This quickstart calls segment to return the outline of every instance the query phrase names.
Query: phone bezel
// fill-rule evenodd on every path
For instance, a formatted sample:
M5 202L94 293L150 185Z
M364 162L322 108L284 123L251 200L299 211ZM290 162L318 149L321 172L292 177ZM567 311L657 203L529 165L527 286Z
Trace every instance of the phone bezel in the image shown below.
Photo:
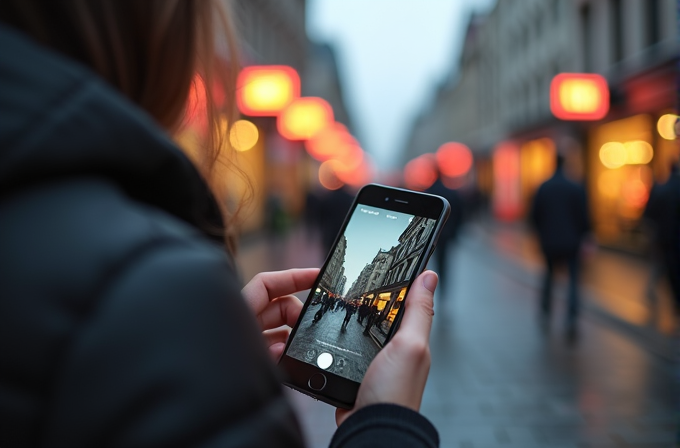
M376 184L368 184L358 192L346 216L316 280L304 305L297 323L292 330L279 363L285 375L284 384L296 390L337 407L349 409L353 407L360 384L354 381L286 355L302 319L310 304L311 291L316 289L338 243L339 239L344 233L351 217L359 204L423 217L436 220L436 225L426 244L425 254L408 282L407 293L416 277L423 271L435 247L443 226L450 212L450 206L447 200L439 196ZM326 387L320 392L309 387L309 379L316 373L322 373L326 378ZM398 329L403 313L403 306L397 314L385 342L386 344Z

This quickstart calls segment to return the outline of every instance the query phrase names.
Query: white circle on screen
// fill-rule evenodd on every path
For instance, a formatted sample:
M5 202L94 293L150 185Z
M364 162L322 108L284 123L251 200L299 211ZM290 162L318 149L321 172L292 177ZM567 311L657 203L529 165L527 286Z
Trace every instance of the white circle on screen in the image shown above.
M333 357L330 353L324 352L319 355L317 359L317 365L322 369L328 369L333 363Z

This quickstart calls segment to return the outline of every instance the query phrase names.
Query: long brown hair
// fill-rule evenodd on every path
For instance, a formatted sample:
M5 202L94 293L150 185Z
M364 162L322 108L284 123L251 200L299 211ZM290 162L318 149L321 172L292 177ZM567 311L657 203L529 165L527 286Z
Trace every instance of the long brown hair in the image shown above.
M185 123L185 111L190 88L201 89L201 95L206 99L204 108L200 110L207 125L200 143L200 158L192 158L210 184L214 181L212 174L216 164L226 158L220 157L225 131L223 123L225 114L228 123L233 123L235 116L235 80L239 68L234 31L224 0L3 0L0 4L0 20L24 32L40 43L87 65L132 101L148 112L163 127L171 133L178 132ZM225 236L229 248L233 250L233 236ZM197 83L197 74L202 81Z

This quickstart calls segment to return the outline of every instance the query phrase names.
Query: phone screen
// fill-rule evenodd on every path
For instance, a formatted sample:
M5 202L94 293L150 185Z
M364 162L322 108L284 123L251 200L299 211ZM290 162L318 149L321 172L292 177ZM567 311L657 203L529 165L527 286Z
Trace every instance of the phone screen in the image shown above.
M436 220L358 203L343 232L336 244L326 265L308 299L309 303L289 344L286 355L357 383L361 382L371 362L385 343L404 299L411 280L422 259L436 225Z

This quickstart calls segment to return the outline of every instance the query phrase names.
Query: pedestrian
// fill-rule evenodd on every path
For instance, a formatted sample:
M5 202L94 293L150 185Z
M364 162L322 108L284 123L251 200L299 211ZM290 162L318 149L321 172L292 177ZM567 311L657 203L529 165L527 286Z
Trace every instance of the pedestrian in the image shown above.
M537 233L545 264L545 272L541 291L539 317L545 329L549 323L552 310L552 289L555 270L559 265L566 265L569 272L569 287L566 318L566 335L571 342L578 336L578 320L580 308L579 286L580 250L586 236L590 229L590 222L586 192L583 186L567 178L564 173L564 157L558 152L556 156L556 168L553 175L539 187L533 199L530 214L531 221ZM565 139L562 143L563 152L573 143Z
M317 205L319 214L318 220L324 254L330 253L333 248L333 244L341 228L345 218L350 209L354 199L354 195L349 186L344 185L336 190L326 191L319 196L319 201Z
M321 300L321 304L319 308L316 312L313 319L312 323L314 324L320 321L328 310L332 299L329 295L324 292Z
M440 278L440 284L439 289L441 298L444 299L451 294L450 286L452 277L453 276L450 257L452 248L455 244L463 219L463 203L460 195L457 190L449 188L444 185L441 173L434 164L437 174L437 178L431 187L426 190L427 193L438 195L444 197L449 203L451 207L451 211L449 217L440 234L434 254Z
M652 223L652 252L655 256L659 272L668 279L673 297L675 313L680 317L680 170L678 166L679 161L675 161L671 166L669 179L664 183L653 187L643 216Z
M299 269L258 274L241 289L232 253L235 223L222 211L208 183L212 176L211 163L223 149L216 96L227 111L234 110L237 41L232 39L226 2L215 0L76 1L6 0L0 3L0 254L0 446L244 446L295 447L304 445L300 426L281 385L275 362L282 352L288 331L275 329L295 323L303 304L292 294L312 287L319 269ZM338 427L330 446L437 446L437 430L418 412L430 363L429 340L436 275L428 270L414 282L400 330L370 364L353 409L336 411ZM194 164L170 138L181 127L192 83L205 101L197 113L204 118L204 140ZM205 81L193 83L197 72Z
M345 306L345 317L342 324L341 328L343 332L345 331L350 321L352 316L355 312L356 311L356 307L352 303L348 302Z
M379 312L376 305L374 304L371 308L370 306L367 317L367 322L365 328L363 332L364 335L369 335L371 327L372 327L376 320L378 316Z
M358 309L357 318L358 323L362 325L365 318L368 312L369 308L367 304L362 302Z

